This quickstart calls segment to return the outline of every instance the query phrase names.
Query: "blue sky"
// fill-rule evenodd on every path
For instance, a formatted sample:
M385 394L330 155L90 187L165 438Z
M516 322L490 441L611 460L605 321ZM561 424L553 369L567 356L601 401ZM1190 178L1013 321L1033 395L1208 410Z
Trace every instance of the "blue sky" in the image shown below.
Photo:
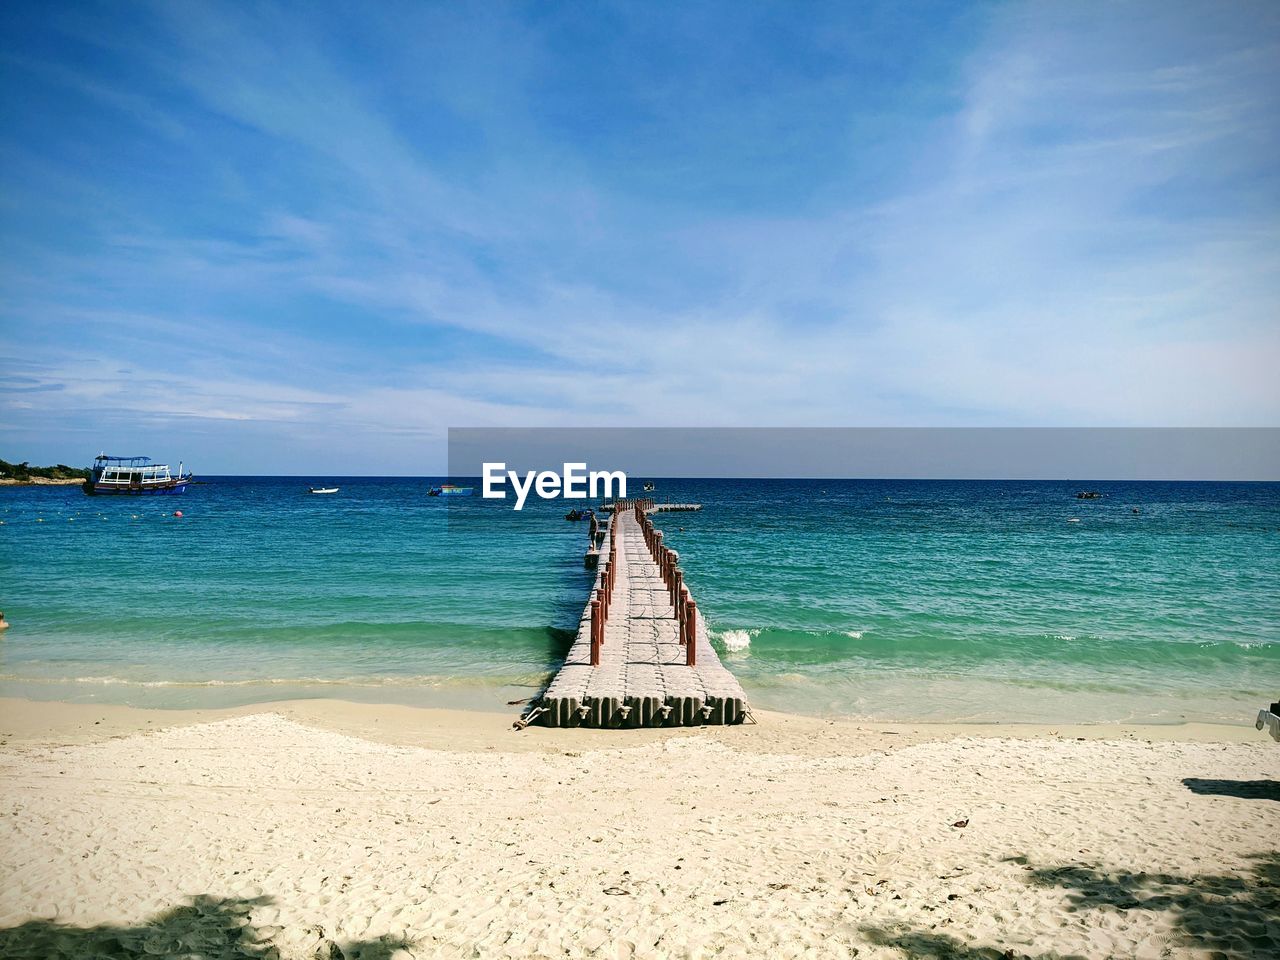
M426 473L443 468L447 426L604 425L1250 425L1280 424L1280 7L1273 3L858 3L0 4L0 457L82 463L101 449L185 460L201 473Z

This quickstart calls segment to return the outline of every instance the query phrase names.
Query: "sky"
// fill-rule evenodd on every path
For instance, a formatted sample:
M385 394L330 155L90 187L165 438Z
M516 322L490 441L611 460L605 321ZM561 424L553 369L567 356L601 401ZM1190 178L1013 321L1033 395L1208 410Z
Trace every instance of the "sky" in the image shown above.
M627 492L637 497L646 478L972 479L1111 480L1280 481L1280 428L1080 428L760 427L690 428L686 427L450 428L448 442L448 475L469 478L507 478L513 471L525 485L530 471L547 471L566 478L573 463L575 472L623 471L630 485Z
M601 426L1277 426L1280 413L1280 5L1268 2L874 3L79 3L0 4L0 457L82 465L100 451L184 461L199 473L433 474L444 469L448 427Z

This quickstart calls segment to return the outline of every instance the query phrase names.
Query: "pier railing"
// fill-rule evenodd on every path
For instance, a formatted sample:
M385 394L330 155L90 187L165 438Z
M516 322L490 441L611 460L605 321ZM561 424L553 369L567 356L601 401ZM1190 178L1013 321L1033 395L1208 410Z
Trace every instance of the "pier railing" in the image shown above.
M605 630L614 596L617 569L616 524L622 511L632 511L641 529L648 552L658 568L672 605L679 633L679 644L685 648L686 666L697 666L697 604L684 580L684 574L679 565L679 553L663 543L663 533L655 527L647 512L653 508L653 500L615 501L608 537L608 551L599 572L594 596L590 601L591 666L600 666L602 648L605 641Z
M617 542L616 527L611 523L608 538L609 542L608 553L599 572L594 598L590 600L591 612L591 638L590 661L593 667L599 666L609 612L613 597L616 578Z
M686 662L688 666L696 666L697 636L697 605L684 581L684 574L679 565L679 553L663 543L663 532L656 530L643 501L634 505L635 517L640 526L649 552L660 572L671 602L679 631L679 642L686 650Z

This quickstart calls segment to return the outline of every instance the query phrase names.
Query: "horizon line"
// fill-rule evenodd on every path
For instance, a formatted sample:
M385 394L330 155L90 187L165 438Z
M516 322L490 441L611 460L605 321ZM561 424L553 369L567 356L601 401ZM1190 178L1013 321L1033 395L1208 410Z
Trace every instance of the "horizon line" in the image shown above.
M1280 478L1188 478L1154 477L1133 478L1075 477L982 476L978 477L952 476L901 476L897 477L877 476L803 477L781 476L669 476L651 475L638 475L644 480L750 480L796 482L894 482L911 481L934 482L1014 482L1177 483L1255 483L1280 484ZM286 479L302 479L319 476L340 479L454 480L461 479L481 481L481 475L419 474L324 474L318 473L294 474L194 474L195 478Z

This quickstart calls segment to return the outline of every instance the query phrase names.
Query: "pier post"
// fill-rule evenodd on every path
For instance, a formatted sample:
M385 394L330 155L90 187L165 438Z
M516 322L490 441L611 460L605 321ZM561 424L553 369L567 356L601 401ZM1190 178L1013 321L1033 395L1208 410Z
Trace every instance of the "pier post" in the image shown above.
M592 601L599 604L600 619L602 628L607 619L608 613L608 606L607 593L602 587L596 590L596 600ZM603 644L603 631L600 641Z
M600 607L600 602L597 598L590 601L591 615L591 635L590 660L591 666L596 667L600 665L600 657L603 638L603 624Z
M673 568L672 584L670 594L670 599L674 609L679 616L680 606L681 593L683 589L683 570L677 566Z
M686 612L691 596L687 589L682 587L680 599L680 604L676 611L676 616L680 646L687 644L687 635Z
M696 620L697 604L691 597L685 605L686 661L687 666L696 666Z

